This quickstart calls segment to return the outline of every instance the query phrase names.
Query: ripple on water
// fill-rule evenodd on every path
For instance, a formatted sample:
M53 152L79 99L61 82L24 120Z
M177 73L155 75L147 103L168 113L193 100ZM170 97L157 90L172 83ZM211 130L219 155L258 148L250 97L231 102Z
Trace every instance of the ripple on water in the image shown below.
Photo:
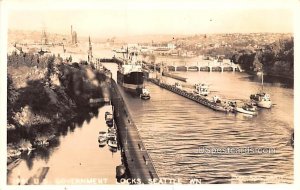
M149 152L160 177L165 177L182 178L187 183L193 177L200 179L204 183L231 183L232 175L253 176L266 176L281 175L284 179L284 183L293 183L293 149L287 143L292 129L290 118L293 114L293 96L283 96L291 98L287 100L280 99L280 94L274 98L277 104L275 108L270 110L260 110L257 117L247 117L242 114L225 114L213 111L203 106L179 96L150 83L146 83L147 88L151 91L151 99L148 101L141 101L140 99L129 96L124 96L127 102L132 116L139 130L145 145ZM214 148L225 148L230 147L249 148L276 148L276 154L219 154L199 153L199 147L203 146ZM236 77L225 74L231 84L217 87L223 89L225 94L232 94L231 92L237 90L230 86L238 86L246 91L242 93L247 95L259 88L256 83L250 83L246 80L242 81ZM291 93L289 92L274 90L278 86L268 90L278 93ZM192 74L193 75L207 75L203 73ZM215 76L209 74L207 78ZM258 183L263 182L258 180Z

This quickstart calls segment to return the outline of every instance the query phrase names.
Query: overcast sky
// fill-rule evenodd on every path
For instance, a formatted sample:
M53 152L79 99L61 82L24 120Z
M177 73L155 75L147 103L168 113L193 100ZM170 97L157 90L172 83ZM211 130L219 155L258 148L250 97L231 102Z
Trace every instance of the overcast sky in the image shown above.
M260 32L293 32L293 14L291 6L273 6L266 4L260 4L246 3L240 4L226 3L217 0L213 3L194 1L158 1L154 0L149 2L142 1L142 3L135 1L125 2L107 1L101 2L97 1L88 3L76 0L68 1L59 1L53 4L53 1L38 1L25 4L23 1L17 1L8 5L8 27L11 29L40 30L45 26L47 31L66 34L70 34L70 26L71 24L80 36L87 36L87 35L108 37L115 36L137 35L148 34L188 34L211 33L237 33Z

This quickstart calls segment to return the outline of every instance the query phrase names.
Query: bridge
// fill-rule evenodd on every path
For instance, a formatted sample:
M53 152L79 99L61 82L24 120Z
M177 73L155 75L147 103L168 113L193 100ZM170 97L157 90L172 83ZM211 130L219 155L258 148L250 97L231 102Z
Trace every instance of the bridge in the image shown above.
M238 64L228 63L218 62L198 63L198 62L193 65L187 65L186 63L183 65L178 65L166 63L162 62L158 64L150 63L143 61L145 67L149 69L161 71L160 70L161 67L167 71L185 71L183 72L193 71L200 72L198 71L213 72L241 72L243 71Z
M161 62L162 63L149 63L145 61L141 61L143 62L143 67L144 69L148 69L160 71L161 67L162 68L168 71L185 71L183 72L193 71L200 72L198 71L213 72L241 72L243 71L239 65L231 62L230 63L216 62L215 61L206 63L198 63L198 62L193 65L187 65L186 63L183 65L178 65ZM119 64L123 64L124 60L123 58L118 58L115 57L111 58L96 58L96 62L94 64L97 69L97 66L104 62L111 62Z

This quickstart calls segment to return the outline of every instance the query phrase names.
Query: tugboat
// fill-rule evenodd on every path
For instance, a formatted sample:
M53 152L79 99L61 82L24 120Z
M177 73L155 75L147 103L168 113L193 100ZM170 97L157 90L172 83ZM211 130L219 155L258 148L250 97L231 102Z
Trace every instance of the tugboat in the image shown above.
M250 100L252 100L257 106L262 108L266 108L268 109L272 107L272 102L269 94L268 94L264 92L263 91L264 74L263 73L261 74L262 78L262 87L261 92L255 94L251 94L250 96Z
M209 89L208 85L201 83L197 84L195 84L195 88L194 93L198 95L207 96L209 93Z
M150 93L148 89L144 88L143 87L142 92L140 95L140 98L144 100L149 100L150 98Z

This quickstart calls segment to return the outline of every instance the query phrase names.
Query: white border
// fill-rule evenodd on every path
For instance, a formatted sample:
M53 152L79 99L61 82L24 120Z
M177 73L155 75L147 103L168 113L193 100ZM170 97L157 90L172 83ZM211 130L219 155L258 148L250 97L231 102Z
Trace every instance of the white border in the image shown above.
M1 129L0 166L1 170L0 175L0 189L25 189L66 189L96 189L122 189L149 189L157 188L162 189L193 189L197 188L212 189L287 189L297 189L300 180L299 161L300 160L299 151L295 148L294 164L294 185L248 185L202 185L198 186L190 185L162 185L128 186L120 185L90 186L85 185L81 186L20 186L6 186L6 113L6 107L7 93L6 88L7 80L6 82L7 69L6 65L7 31L7 13L12 10L21 10L25 9L29 10L44 9L56 10L73 9L95 9L95 7L101 7L101 9L110 9L114 10L121 9L125 7L129 10L132 9L161 9L165 8L178 10L183 9L206 9L214 7L220 9L240 9L245 8L249 9L254 8L264 9L283 8L294 9L294 39L295 44L294 49L295 56L294 93L294 126L295 134L299 133L295 126L299 126L299 103L299 79L300 69L298 64L300 60L299 55L295 52L300 52L299 41L299 35L300 29L296 18L300 18L300 1L294 0L246 0L228 0L224 1L220 0L190 0L186 1L182 0L169 1L165 0L139 1L135 0L127 1L114 1L80 0L63 0L59 1L49 0L29 0L25 1L19 0L0 0L0 41L1 45L0 50L0 69L1 73L0 86L0 104L1 114L0 121ZM299 142L298 137L295 137L295 147L299 146Z

